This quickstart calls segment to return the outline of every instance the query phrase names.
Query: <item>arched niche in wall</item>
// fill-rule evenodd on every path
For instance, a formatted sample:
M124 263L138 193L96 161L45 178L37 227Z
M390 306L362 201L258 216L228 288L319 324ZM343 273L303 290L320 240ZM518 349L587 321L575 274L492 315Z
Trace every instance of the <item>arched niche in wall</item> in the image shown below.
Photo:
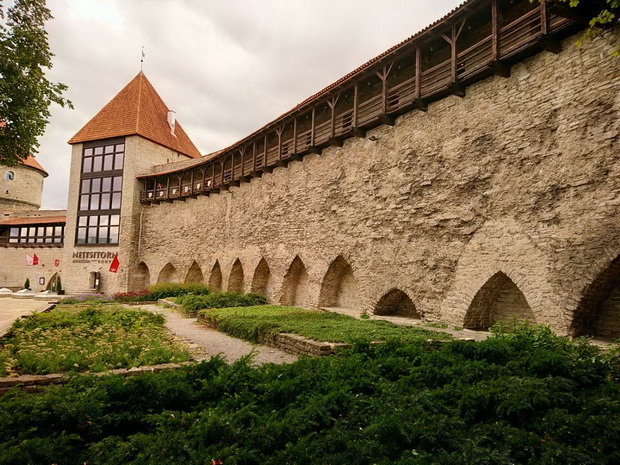
M338 256L330 265L325 275L321 288L319 300L319 306L324 307L340 307L356 309L359 305L358 283L348 262L342 256Z
M202 271L200 267L196 261L194 261L188 270L186 274L184 282L187 283L195 283L200 284L204 282L204 277Z
M222 275L221 268L219 262L217 259L211 270L208 286L211 291L222 291Z
M160 272L157 279L157 283L168 282L173 282L175 283L179 281L177 271L175 267L169 262Z
M493 325L501 322L509 326L516 322L535 322L534 314L523 293L511 279L501 271L494 274L480 289L476 294L465 316L464 328L478 330L486 330Z
M228 291L235 292L243 292L244 288L244 275L243 268L239 259L237 259L233 264L229 275L228 284Z
M309 305L308 285L309 277L303 262L298 256L296 256L284 277L282 288L281 305L298 306L305 306Z
M267 262L263 257L261 259L255 270L252 282L251 288L251 292L257 293L265 296L269 298L272 293L271 286L271 282L272 282L270 269Z
M384 315L404 317L419 319L421 318L413 302L406 293L399 289L395 288L389 291L381 297L377 303L374 310L374 315Z
M576 310L571 327L574 336L587 335L615 339L620 337L620 255L609 264L607 268L601 272L587 288Z
M133 284L132 288L135 290L142 290L147 288L150 284L150 271L148 267L144 262L140 262L136 269L135 273L133 275Z

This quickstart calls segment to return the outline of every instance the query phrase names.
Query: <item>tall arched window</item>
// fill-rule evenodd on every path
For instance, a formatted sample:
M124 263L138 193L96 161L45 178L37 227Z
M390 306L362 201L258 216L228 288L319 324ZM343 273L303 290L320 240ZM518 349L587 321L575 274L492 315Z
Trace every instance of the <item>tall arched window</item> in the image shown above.
M14 172L12 171L7 171L6 174L6 180L12 181L13 179L14 181Z

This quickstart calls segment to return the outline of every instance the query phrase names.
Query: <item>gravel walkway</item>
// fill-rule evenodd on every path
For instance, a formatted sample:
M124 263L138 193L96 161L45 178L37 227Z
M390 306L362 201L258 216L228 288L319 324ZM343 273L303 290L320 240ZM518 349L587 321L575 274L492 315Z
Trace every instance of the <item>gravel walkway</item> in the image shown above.
M232 337L203 325L198 324L196 318L186 318L176 311L160 307L156 305L141 305L139 307L165 316L167 328L176 336L184 340L194 352L198 352L197 358L208 358L215 355L222 355L227 362L231 363L248 354L254 353L253 364L258 365L266 363L288 363L296 361L299 357L284 352L278 349L262 345L257 345Z

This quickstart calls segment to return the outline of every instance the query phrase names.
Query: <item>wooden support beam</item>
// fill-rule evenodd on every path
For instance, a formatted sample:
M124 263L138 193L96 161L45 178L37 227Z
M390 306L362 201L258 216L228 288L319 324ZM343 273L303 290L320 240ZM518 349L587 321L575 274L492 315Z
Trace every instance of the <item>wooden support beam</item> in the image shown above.
M359 95L359 83L355 81L354 90L354 100L353 105L352 124L352 128L357 128L358 121L358 117Z
M336 138L335 137L335 108L337 103L340 96L340 92L336 95L331 97L327 102L331 112L330 121L331 125L330 130L330 139Z
M547 0L541 0L539 6L540 10L541 32L541 38L539 44L540 48L550 52L556 54L560 53L561 49L561 45L559 41L554 37L550 34L549 17L549 9Z
M458 40L462 32L466 22L465 18L459 26L455 25L452 26L451 34L449 37L444 34L441 36L451 45L451 83L449 87L450 92L454 95L461 97L465 97L465 87L459 82L458 75L458 66L457 62L458 52L457 48Z
M361 138L365 138L366 136L366 131L361 128L355 127L353 127L351 131L352 135L355 137Z
M276 129L276 133L278 137L278 145L277 149L278 153L278 161L282 161L282 134L284 130L284 125L281 126L277 128Z
M421 89L422 67L422 63L421 50L419 46L416 48L416 52L415 56L416 58L415 67L416 71L415 72L415 100L420 100L422 96L421 95Z
M297 144L298 130L297 117L294 117L293 124L293 154L297 154L297 149L298 145Z
M310 147L314 147L315 143L315 125L316 119L316 107L312 107L311 127L311 134Z
M328 142L330 146L338 147L342 147L343 146L343 142L342 138L338 137L331 137Z
M492 62L498 62L500 55L500 40L499 33L500 29L499 20L499 9L498 0L492 0L491 3L492 15L491 13L492 21Z

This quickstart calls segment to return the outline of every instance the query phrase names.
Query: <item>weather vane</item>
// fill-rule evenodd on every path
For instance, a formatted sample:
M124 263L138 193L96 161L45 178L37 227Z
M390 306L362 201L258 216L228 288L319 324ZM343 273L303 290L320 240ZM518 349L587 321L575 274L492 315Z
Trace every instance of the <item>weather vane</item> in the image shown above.
M145 56L144 50L144 46L142 46L141 55L141 73L143 69L143 65Z

